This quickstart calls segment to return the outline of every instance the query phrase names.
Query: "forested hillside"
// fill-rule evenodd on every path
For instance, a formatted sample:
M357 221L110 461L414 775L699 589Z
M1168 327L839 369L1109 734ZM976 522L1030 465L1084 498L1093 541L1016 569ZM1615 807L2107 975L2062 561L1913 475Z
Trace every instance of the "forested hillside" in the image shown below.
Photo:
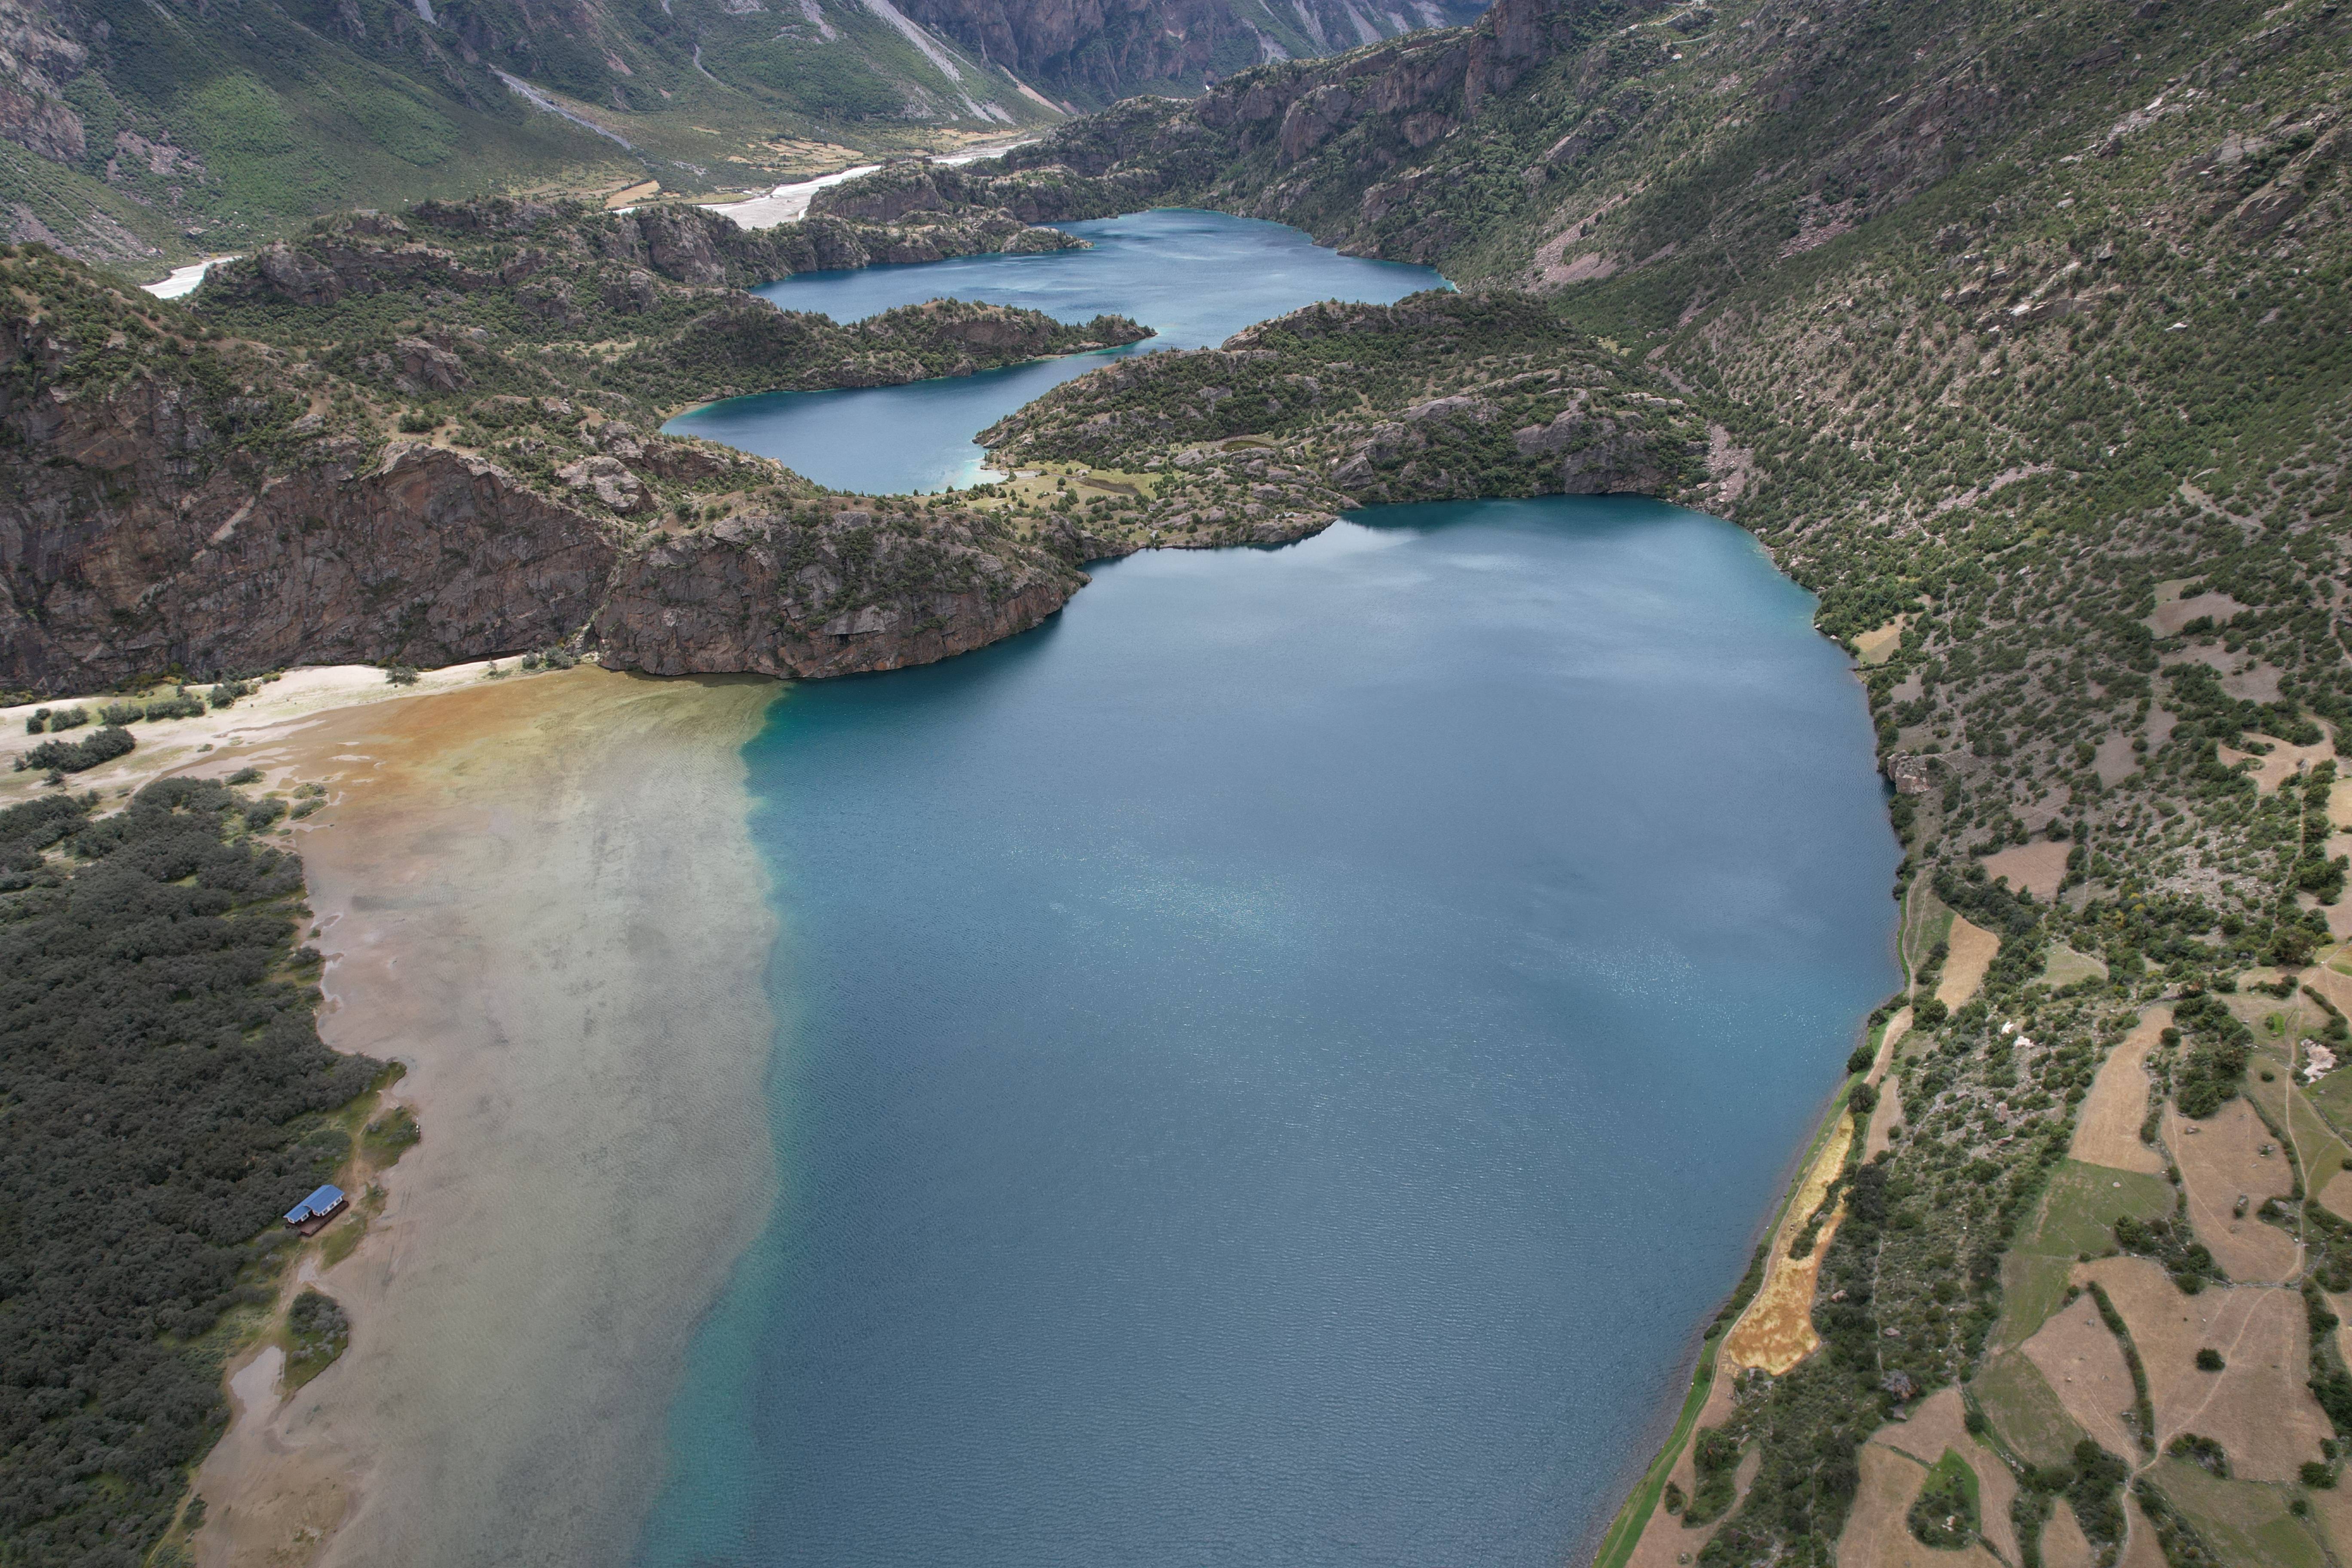
M92 799L59 795L0 810L0 1560L29 1566L141 1564L179 1507L190 1465L209 1447L226 1419L223 1315L274 1299L278 1215L343 1163L349 1141L323 1115L363 1091L380 1064L329 1051L314 1029L316 954L294 949L301 864L273 835L284 803L248 799L214 783L163 781L103 817Z

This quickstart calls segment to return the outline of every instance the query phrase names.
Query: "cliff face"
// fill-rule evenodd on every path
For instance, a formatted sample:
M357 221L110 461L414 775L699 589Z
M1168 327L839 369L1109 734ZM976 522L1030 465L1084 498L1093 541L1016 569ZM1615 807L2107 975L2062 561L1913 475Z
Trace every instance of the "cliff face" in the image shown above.
M1489 197L1494 170L1450 168L1441 179L1433 169L1452 136L1546 66L1664 7L1664 0L1502 0L1468 26L1406 35L1334 58L1271 62L1188 100L1137 99L1065 124L992 164L965 169L890 170L820 193L814 210L851 220L899 223L912 214L1001 211L1031 222L1067 221L1173 201L1193 202L1294 224L1326 243L1402 259L1433 260L1469 241L1485 209L1463 211L1469 192Z
M748 671L784 677L815 678L899 668L952 657L1031 627L1059 608L1087 578L1055 556L979 531L989 526L972 518L919 525L913 514L854 507L791 516L736 519L698 533L665 540L628 561L593 624L604 663L665 675Z
M1006 65L1048 89L1088 102L1106 103L1151 85L1193 85L1265 61L1342 52L1412 29L1454 26L1472 19L1481 7L1473 0L1405 0L1404 4L1356 5L1339 0L1304 0L1281 7L1243 7L1223 0L914 0L900 8L983 58Z
M440 661L562 642L588 619L616 559L612 530L575 509L531 493L481 459L406 443L378 450L349 436L275 440L253 414L220 405L267 402L240 385L224 400L190 377L137 377L117 389L83 385L0 386L0 425L11 437L0 478L0 679L37 691L84 690L147 673L255 671L295 662ZM39 364L58 346L15 321L0 321L0 361Z
M306 349L221 336L183 310L119 289L54 256L0 252L0 685L40 694L80 692L175 671L204 679L310 662L446 663L587 639L614 668L812 676L900 668L960 653L1034 625L1064 603L1084 576L999 521L915 503L828 497L771 461L642 431L604 411L628 401L606 391L534 398L499 391L465 404L464 421L495 422L505 439L481 449L393 434L366 382L347 379ZM1077 331L1027 312L950 301L877 317L873 331L919 375L922 355L1014 356L1058 346ZM416 338L383 358L429 407L498 368ZM469 261L386 233L394 280L465 273ZM379 287L363 250L326 256L290 248L352 297ZM268 310L326 310L276 296ZM274 290L257 262L246 284Z

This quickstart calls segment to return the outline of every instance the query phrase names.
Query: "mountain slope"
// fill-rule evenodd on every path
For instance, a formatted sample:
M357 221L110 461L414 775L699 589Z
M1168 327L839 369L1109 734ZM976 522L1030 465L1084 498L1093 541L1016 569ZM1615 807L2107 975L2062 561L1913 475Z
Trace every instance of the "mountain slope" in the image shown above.
M764 186L881 153L945 146L1055 122L1067 102L1100 103L1139 89L1195 91L1206 76L1475 16L1475 0L581 0L554 9L514 0L0 0L0 238L45 242L79 256L160 271L165 259L243 247L332 209L541 188L698 192Z

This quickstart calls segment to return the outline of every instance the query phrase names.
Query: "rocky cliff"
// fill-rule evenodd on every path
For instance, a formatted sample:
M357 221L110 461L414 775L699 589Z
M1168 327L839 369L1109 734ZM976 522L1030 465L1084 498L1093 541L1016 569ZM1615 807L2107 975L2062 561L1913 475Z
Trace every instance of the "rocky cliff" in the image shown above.
M1024 77L1085 106L1103 105L1142 89L1193 89L1264 61L1335 54L1415 30L1461 25L1478 14L1477 0L1402 0L1398 4L1349 5L1343 0L1298 0L1283 6L1234 5L1231 0L914 0L903 9L983 58L1010 65Z
M961 651L1035 623L1084 580L1068 563L1015 537L1001 520L827 496L772 462L632 427L605 398L488 396L468 406L467 422L500 419L500 443L482 429L399 431L375 381L349 379L304 349L234 336L44 252L0 251L0 684L36 694L84 691L173 672L210 679L306 662L449 662L591 638L617 667L815 675L896 668ZM415 338L411 367L388 363L383 374L418 377L417 402L461 396L422 384L481 367ZM978 308L960 329L1018 353L1031 314Z
M745 671L814 679L898 668L952 657L1027 629L1058 609L1087 579L1068 561L1015 540L1001 519L963 511L936 513L899 498L840 506L811 505L782 515L734 518L699 532L660 540L633 557L593 618L591 632L605 663L666 675Z

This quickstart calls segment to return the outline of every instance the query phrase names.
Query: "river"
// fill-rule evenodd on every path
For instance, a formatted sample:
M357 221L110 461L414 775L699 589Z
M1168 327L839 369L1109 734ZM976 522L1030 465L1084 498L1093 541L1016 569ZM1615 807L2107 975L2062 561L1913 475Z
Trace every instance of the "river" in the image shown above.
M664 1492L636 1549L646 1568L1087 1568L1555 1566L1592 1534L1651 1445L1706 1317L1730 1285L1867 1009L1891 989L1894 866L1865 710L1842 655L1810 629L1811 601L1732 525L1646 499L1558 499L1378 509L1286 549L1150 553L1114 563L1045 626L945 665L792 689L746 752L782 935L767 981L781 1023L768 1104L783 1195L699 1333L671 1420ZM863 394L820 476L944 460L935 386ZM1028 257L937 269L972 298L1034 279ZM919 268L856 276L862 310L938 293ZM766 450L804 442L803 399L767 400ZM1244 253L1265 226L1182 214L1187 257L1230 223ZM961 440L994 391L966 390Z

